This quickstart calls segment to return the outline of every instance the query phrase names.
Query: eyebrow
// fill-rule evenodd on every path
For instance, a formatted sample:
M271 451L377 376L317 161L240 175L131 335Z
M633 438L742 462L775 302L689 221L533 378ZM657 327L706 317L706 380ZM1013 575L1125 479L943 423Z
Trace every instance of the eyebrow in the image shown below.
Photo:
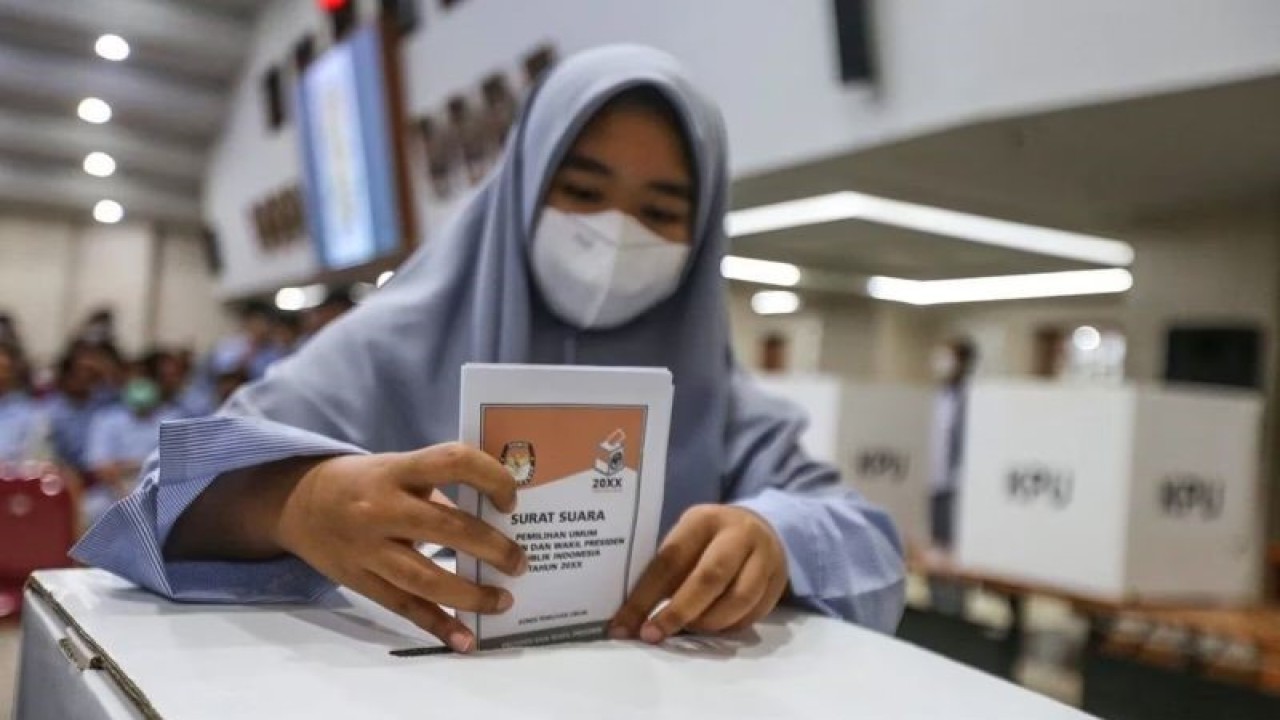
M611 168L605 164L592 158L574 154L567 156L562 166L566 169L573 169L600 175L609 176L613 176L614 174Z
M615 175L614 171L606 164L589 156L571 154L564 159L563 167L602 176L611 177ZM694 191L689 183L671 180L656 180L646 184L651 190L672 197L692 203L694 199Z
M671 181L654 181L647 185L654 191L691 203L694 201L694 194L691 186L687 183Z

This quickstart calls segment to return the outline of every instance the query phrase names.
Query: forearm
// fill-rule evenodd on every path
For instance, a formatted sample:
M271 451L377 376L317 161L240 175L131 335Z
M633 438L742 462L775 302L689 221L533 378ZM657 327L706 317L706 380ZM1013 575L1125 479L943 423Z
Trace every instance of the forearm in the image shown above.
M326 458L321 456L289 459L230 472L219 477L179 516L164 546L165 560L231 560L254 561L278 558L287 552L280 542L278 530L280 517L290 496L306 473Z

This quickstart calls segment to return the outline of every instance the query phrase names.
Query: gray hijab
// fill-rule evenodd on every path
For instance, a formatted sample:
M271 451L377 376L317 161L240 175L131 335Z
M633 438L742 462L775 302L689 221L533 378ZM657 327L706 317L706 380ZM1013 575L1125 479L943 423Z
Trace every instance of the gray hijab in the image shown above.
M716 107L691 86L672 57L637 46L613 46L576 54L554 69L526 103L496 167L445 230L429 240L404 264L390 283L230 401L223 413L258 416L309 430L377 452L406 450L457 438L461 365L470 362L528 363L666 367L672 372L676 389L667 485L682 502L666 504L664 528L690 503L718 501L730 470L725 445L733 373L720 264L725 244L723 222L728 200L724 125ZM629 324L607 331L583 331L558 320L545 306L528 272L528 247L549 180L582 129L602 107L621 92L641 85L656 89L671 103L689 141L697 184L694 247L683 283L674 295Z

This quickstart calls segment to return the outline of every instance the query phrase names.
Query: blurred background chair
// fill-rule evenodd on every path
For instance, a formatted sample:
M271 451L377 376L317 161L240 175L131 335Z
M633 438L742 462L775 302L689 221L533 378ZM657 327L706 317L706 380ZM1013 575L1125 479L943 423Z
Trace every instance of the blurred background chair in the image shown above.
M72 495L62 477L50 466L32 463L18 465L0 465L0 544L5 550L0 556L0 622L16 618L20 612L23 585L32 571L47 568L69 567L71 563L67 554L75 538L76 524L76 510Z

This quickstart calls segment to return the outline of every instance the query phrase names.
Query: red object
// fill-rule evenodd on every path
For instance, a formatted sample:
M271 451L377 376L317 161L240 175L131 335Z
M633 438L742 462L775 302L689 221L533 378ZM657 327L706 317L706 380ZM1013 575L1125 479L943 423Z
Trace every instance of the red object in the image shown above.
M0 464L0 621L15 616L20 612L23 585L32 571L48 568L69 567L73 564L67 554L75 539L75 506L64 482L50 466L37 463L24 463L19 466Z
M321 9L327 12L332 12L340 9L349 4L350 0L317 0L317 3Z

